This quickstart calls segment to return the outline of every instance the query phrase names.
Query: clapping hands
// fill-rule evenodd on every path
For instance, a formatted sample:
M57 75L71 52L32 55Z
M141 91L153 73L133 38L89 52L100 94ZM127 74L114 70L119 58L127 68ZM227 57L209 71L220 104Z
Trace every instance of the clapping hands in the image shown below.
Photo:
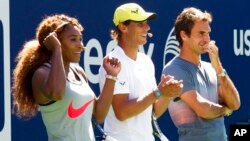
M182 94L181 93L183 86L183 81L181 80L175 80L173 76L167 75L162 75L161 80L162 81L158 84L158 88L161 92L164 97L172 98L177 97L178 97Z

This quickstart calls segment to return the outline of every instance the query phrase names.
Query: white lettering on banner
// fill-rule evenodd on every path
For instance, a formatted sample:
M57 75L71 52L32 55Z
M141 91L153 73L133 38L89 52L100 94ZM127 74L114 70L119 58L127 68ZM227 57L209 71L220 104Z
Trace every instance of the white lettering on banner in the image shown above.
M174 32L174 28L172 28L167 38L164 51L163 60L163 66L175 56L179 54L180 50L179 47L179 43L176 39L175 33Z
M141 46L139 47L139 51L143 53L144 53L151 58L152 58L152 56L154 48L154 43L149 43L148 51L146 53L145 48L146 47Z
M236 56L243 55L250 56L250 30L245 30L247 31L241 30L238 31L237 29L234 29L234 52Z
M94 84L98 83L98 78L97 74L92 73L91 68L89 68L93 65L100 65L102 62L103 58L103 54L101 45L97 39L90 39L86 45L86 49L84 53L84 58L83 63L84 61L84 67L86 74L87 75L90 82ZM97 53L97 56L92 56L90 55L91 51L95 51L96 49Z
M4 57L2 59L4 60L3 65L4 69L3 67L4 75L3 73L4 78L1 83L4 85L4 108L4 124L2 130L0 130L0 140L3 141L11 141L11 104L10 85L10 33L9 12L9 0L0 0L0 22L2 23L3 31L3 55L0 56Z
M113 50L117 45L117 42L113 40L111 40L108 44L106 50L106 54L107 54Z
M117 45L117 43L113 40L110 41L107 45L106 51L104 54L102 51L102 47L100 43L97 39L92 38L92 39L89 40L86 45L86 49L84 53L84 58L83 62L84 62L83 66L87 76L88 76L88 80L93 84L97 84L99 80L98 79L98 71L97 74L93 73L92 69L91 71L91 66L97 66L99 69L99 67L102 63L102 62L104 55L105 53L105 55L112 51ZM153 52L154 48L154 44L153 43L149 43L148 51L146 52L144 47L142 45L139 49L139 51L144 53L150 57L151 59ZM95 56L91 55L92 50L97 52L97 55Z

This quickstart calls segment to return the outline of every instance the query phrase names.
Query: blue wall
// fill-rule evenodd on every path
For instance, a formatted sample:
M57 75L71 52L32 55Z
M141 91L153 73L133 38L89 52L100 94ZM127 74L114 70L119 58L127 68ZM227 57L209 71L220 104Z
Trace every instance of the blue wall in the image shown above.
M158 16L156 20L150 21L151 31L154 35L153 37L148 39L148 43L144 47L144 52L152 58L156 68L156 78L159 81L163 66L174 54L166 54L167 44L169 43L168 36L171 36L171 32L176 16L181 12L184 7L193 6L212 13L213 17L211 39L215 40L219 48L220 57L224 67L228 72L231 78L234 82L240 94L242 102L241 108L230 116L225 118L226 126L229 132L229 125L249 120L250 103L248 82L250 79L249 59L250 53L250 25L249 10L250 1L246 0L236 1L218 1L214 0L206 1L202 0L190 1L182 1L170 0L166 1L144 0L133 0L149 11L156 12ZM82 57L80 64L86 71L91 83L91 86L98 95L99 91L96 75L102 58L110 47L112 47L112 43L109 35L110 31L113 27L112 19L115 8L119 5L126 2L132 2L127 0L120 1L116 0L109 0L107 1L101 0L29 0L25 1L15 0L11 0L9 4L10 12L10 63L11 75L12 70L15 66L15 58L25 41L27 41L35 37L35 29L44 16L56 13L64 13L78 18L85 28L83 33L84 43L88 50ZM17 119L13 114L11 117L11 136L13 141L43 141L47 140L46 132L39 113L36 117L28 121ZM159 119L159 124L165 134L173 141L177 140L177 135L176 130L167 112ZM10 94L5 94L0 96L0 134L3 127L4 116L4 110L2 105L4 96L10 96ZM0 20L0 38L1 54L3 54L3 28ZM3 92L3 56L0 61L1 66L0 73L1 80L0 87ZM0 137L0 141L7 141L4 139ZM204 55L205 61L208 57Z

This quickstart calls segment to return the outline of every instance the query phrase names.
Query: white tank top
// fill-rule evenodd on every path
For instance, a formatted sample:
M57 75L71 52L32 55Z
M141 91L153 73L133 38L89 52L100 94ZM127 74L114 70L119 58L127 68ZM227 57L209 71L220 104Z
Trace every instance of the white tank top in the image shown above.
M74 83L67 81L66 84L66 89L64 98L55 102L55 103L45 106L40 106L40 109L42 116L43 121L46 127L49 141L95 141L95 139L91 120L93 111L93 107L95 94L89 86L85 79L75 71L74 72L80 77L81 83Z

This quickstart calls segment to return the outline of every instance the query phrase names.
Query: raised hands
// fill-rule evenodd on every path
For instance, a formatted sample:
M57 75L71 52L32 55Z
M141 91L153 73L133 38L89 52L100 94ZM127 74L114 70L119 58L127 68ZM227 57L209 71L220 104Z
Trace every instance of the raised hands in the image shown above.
M47 48L48 50L53 51L57 48L61 48L61 44L58 38L56 37L58 37L56 32L52 32L44 39L43 43Z
M70 23L66 22L63 22L62 24L58 26L55 30L45 37L43 43L48 49L49 50L53 51L56 47L61 47L61 44L58 38L58 35L57 34L61 32L64 28L64 27Z
M103 66L106 71L108 75L117 76L121 69L121 64L119 60L117 58L106 56L105 58L104 56L103 62Z

